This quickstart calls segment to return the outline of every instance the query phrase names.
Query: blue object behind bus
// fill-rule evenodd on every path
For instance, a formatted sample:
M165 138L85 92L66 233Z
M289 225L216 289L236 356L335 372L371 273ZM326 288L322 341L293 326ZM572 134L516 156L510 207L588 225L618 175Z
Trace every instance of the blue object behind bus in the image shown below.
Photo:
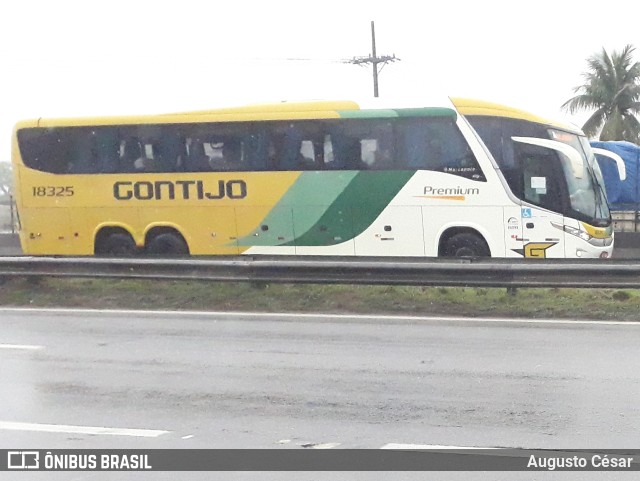
M619 179L617 169L614 161L606 157L596 155L604 179L607 195L611 209L615 211L624 210L639 210L640 206L640 177L639 173L640 155L640 146L624 141L590 141L591 147L605 149L611 151L619 155L624 161L626 168L626 178L623 182Z

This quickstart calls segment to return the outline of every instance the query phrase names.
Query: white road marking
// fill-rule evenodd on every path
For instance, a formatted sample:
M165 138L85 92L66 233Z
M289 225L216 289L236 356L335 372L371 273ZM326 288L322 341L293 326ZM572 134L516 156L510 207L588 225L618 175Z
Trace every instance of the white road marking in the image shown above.
M18 422L8 422L0 421L0 430L27 431L39 432L62 433L101 435L130 436L137 437L157 437L168 433L170 431L142 429L113 428L105 427L81 426L50 424L22 423Z
M312 447L312 449L332 449L341 445L341 443L321 443L323 444L318 444Z
M116 310L45 308L0 308L0 313L41 313L64 314L102 315L109 314L123 316L133 315L144 316L178 316L182 318L209 318L213 317L266 319L264 318L282 319L369 320L406 321L467 323L498 323L511 324L515 323L528 324L575 325L606 325L629 326L640 326L640 321L611 321L568 319L537 319L515 318L497 318L475 317L469 318L461 317L439 316L376 315L348 314L279 313L239 312L207 311L164 311L142 310Z
M0 344L0 349L4 349L25 350L39 350L44 349L44 346L34 345L28 345L6 344Z
M317 444L311 443L308 443L304 444L299 445L304 448L317 449L332 449L336 447L341 445L341 443L321 443Z
M503 449L505 448L493 447L463 446L441 445L416 444L387 443L379 449L409 450L434 450L438 449L457 450L494 450Z
M187 436L183 436L181 439L185 440L190 439L194 437L194 435L185 435Z

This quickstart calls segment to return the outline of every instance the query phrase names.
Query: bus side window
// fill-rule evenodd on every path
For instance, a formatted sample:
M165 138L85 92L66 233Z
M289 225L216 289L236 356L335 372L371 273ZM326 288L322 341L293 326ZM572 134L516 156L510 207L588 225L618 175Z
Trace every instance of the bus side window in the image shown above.
M242 143L243 149L245 156L245 160L248 165L248 169L254 171L262 171L267 170L269 147L268 137L266 133L262 132L257 132L244 136Z
M216 171L241 171L245 170L243 165L242 150L242 143L236 138L229 137L225 138L218 138L208 144L208 147L211 153L210 160L211 170Z
M521 169L516 167L517 168L501 168L504 177L508 185L512 192L517 198L522 199L524 195L524 178Z
M204 172L213 170L210 163L210 157L206 154L205 145L200 139L188 139L187 144L188 153L185 159L185 171L190 172Z
M429 145L427 136L423 124L412 121L404 122L398 124L398 136L400 159L405 168L416 169L433 169L434 165L433 158L428 162L427 154Z
M421 118L398 122L398 141L399 159L406 168L434 170L467 178L480 181L487 181L472 151L454 122L449 119L437 118Z
M72 147L68 153L69 159L68 172L74 174L95 173L95 160L93 159L95 138L94 137L94 132L83 129L74 129L72 132L71 141L70 143Z
M70 173L114 173L117 169L119 143L118 141L117 132L109 128L98 128L90 131L83 129L76 129L73 135L73 151L69 168Z
M323 125L316 121L301 121L293 123L273 123L265 137L268 155L267 167L269 170L286 171L313 170L322 170L326 152L325 135L322 131Z
M512 147L510 150L509 142L503 144L503 132L502 134L503 124L502 119L496 119L491 117L477 116L471 116L466 119L476 131L500 167L509 167L513 168L514 164Z
M551 152L539 147L524 145L522 146L515 146L517 160L522 167L522 178L523 198L527 201L539 206L553 210L562 210L560 187L557 180L559 176L554 175L554 167L557 163L554 158L555 153Z
M277 170L290 171L298 170L299 168L298 161L302 146L302 133L295 125L291 124L286 127L279 143L281 147L280 152L276 152Z
M137 170L136 163L140 164L140 161L143 157L143 145L139 139L132 137L130 137L121 142L119 165L118 172L127 173L136 172Z
M310 139L304 141L301 148L299 161L300 169L305 170L319 170L324 168L324 143L318 140Z
M49 142L42 143L45 149L41 154L40 159L42 163L39 169L46 172L58 173L65 173L69 172L72 162L72 155L74 148L74 132L78 129L50 129L50 135Z
M465 157L468 151L467 143L453 142L448 134L450 125L440 122L426 124L425 129L427 137L426 156L429 161L430 168L437 170L442 170L453 169L466 166Z
M455 128L446 121L417 119L413 119L402 127L404 156L408 167L416 169L423 169L456 173L462 168L467 166L467 156L471 154L466 144L451 134L456 132Z
M499 166L506 181L513 194L521 200L524 194L524 186L521 166L517 164L514 151L514 143L511 139L512 136L516 136L522 133L514 129L513 122L507 120L481 116L473 117L467 118L472 126L477 132Z
M381 135L374 139L365 139L362 141L363 155L363 162L371 168L377 170L390 170L394 168L393 142L389 135Z
M333 161L326 164L326 168L332 170L358 170L363 167L362 158L362 147L360 138L354 135L353 132L346 132L338 126L330 129L330 134L333 156Z
M87 173L102 173L109 174L113 173L117 170L119 149L120 145L118 139L118 134L116 130L112 128L101 128L92 132L92 143L90 156L86 160Z
M159 172L175 172L179 170L182 162L185 157L185 140L176 135L174 135L170 132L164 132L164 135L154 143L154 155L156 162L156 167Z

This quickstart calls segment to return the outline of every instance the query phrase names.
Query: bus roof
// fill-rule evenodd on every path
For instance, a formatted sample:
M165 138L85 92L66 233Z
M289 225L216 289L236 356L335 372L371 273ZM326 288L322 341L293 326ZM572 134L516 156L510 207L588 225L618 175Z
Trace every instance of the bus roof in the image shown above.
M441 98L424 101L409 100L400 98L371 98L363 100L321 100L287 101L264 103L208 110L175 113L170 115L199 115L249 113L294 112L341 111L376 110L380 111L387 110L408 109L451 108L451 103L448 97L442 96Z
M546 125L578 134L584 135L580 128L570 124L560 122L537 116L529 112L500 104L475 99L463 98L450 98L460 114L467 116L481 116L500 117L524 120Z
M215 109L174 113L169 115L214 115L225 114L248 113L254 113L258 114L262 113L281 112L299 112L301 111L308 112L346 110L360 110L359 103L352 101L323 101L284 101L275 103L268 103L252 104L234 107L228 107Z
M145 115L63 118L44 118L22 121L16 125L16 129L31 127L94 126L102 125L155 124L228 121L274 120L361 118L374 118L443 116L455 118L457 114L448 98L444 97L441 101L424 103L381 100L377 99L368 100L362 103L348 100L326 101L322 100L268 103L216 109L153 115Z

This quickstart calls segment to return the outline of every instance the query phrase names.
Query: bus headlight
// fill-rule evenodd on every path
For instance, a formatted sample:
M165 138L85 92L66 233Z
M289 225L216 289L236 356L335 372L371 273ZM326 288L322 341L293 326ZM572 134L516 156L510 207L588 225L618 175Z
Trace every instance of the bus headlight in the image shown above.
M611 245L612 241L612 237L608 237L602 238L594 237L584 230L577 228L572 227L565 225L562 229L567 233L576 236L592 245L596 247L605 247Z
M564 225L564 231L572 235L579 237L584 240L588 242L592 239L593 239L593 237L583 230Z

